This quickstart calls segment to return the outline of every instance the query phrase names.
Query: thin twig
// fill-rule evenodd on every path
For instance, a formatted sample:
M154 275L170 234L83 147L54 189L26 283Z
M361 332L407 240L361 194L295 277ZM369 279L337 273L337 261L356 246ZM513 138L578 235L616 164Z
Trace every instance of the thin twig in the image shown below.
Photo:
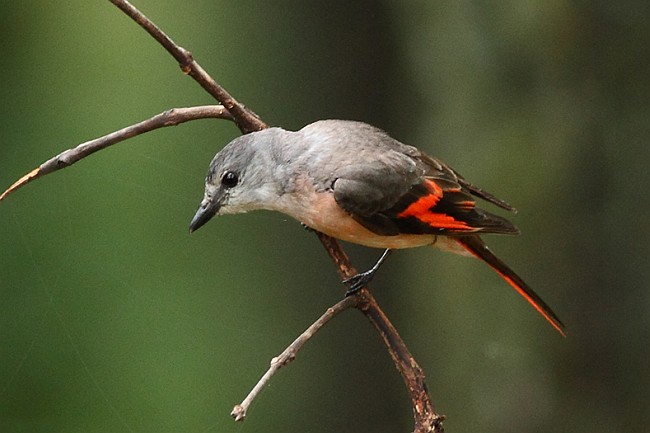
M298 352L308 340L326 324L338 314L357 305L357 297L351 296L343 299L336 304L326 310L324 314L310 326L279 355L271 360L269 368L251 391L242 402L234 407L230 415L237 421L244 421L248 408L252 402L276 372L282 367L288 364L294 360Z
M168 110L150 118L106 135L83 143L73 148L65 150L42 164L16 181L5 191L0 196L0 202L10 194L33 180L58 170L68 167L78 161L96 152L112 145L141 134L164 127L173 126L189 121L208 118L215 118L232 120L230 113L222 105L210 105L185 108L176 108Z
M189 75L196 81L211 95L231 112L234 121L244 134L266 128L267 126L256 114L235 99L221 86L194 60L191 52L178 45L149 19L126 0L109 0L151 35L157 41L178 61L183 73Z

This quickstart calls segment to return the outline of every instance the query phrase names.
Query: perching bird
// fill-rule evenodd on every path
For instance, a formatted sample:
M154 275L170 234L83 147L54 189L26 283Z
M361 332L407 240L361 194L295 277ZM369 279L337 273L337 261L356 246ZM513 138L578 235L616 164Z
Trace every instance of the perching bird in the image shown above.
M205 196L190 225L190 231L196 230L216 215L233 214L262 209L276 211L289 215L313 229L342 240L362 245L390 250L430 245L449 251L482 259L519 293L556 329L564 336L564 325L547 304L513 271L490 251L479 235L491 233L502 234L518 234L518 230L510 221L476 207L475 196L509 211L515 211L512 206L468 182L454 170L442 162L394 139L381 130L361 122L338 120L316 121L295 132L271 128L238 137L222 149L211 162L205 182ZM353 280L352 291L367 283L385 257L386 252L372 270Z

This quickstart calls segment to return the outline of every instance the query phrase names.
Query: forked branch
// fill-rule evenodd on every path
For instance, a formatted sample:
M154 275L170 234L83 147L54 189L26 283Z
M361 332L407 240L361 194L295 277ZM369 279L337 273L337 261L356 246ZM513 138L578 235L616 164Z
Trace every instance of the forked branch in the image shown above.
M421 433L428 432L440 433L444 432L443 423L445 417L436 413L431 401L425 381L425 375L421 368L410 352L396 329L385 314L370 291L366 287L354 295L358 298L355 307L362 312L378 332L388 351L407 388L411 402L415 425L414 433ZM337 265L339 273L344 280L356 274L356 270L350 265L349 259L336 240L326 235L316 232L319 238L333 261Z
M134 136L159 128L202 118L220 118L234 121L243 134L263 129L268 126L249 109L237 101L210 76L193 58L191 53L176 44L150 20L128 2L124 0L109 0L140 25L178 61L183 72L189 75L223 105L217 106L196 107L172 109L139 123L67 150L52 158L21 178L0 195L0 201L20 187L39 177L66 167L97 151ZM422 371L394 327L379 306L370 292L365 287L355 295L336 304L287 348L243 403L235 407L232 414L239 420L244 418L247 406L276 370L290 361L301 347L313 334L339 312L354 306L365 315L379 333L406 385L412 403L416 433L443 432L442 416L436 414L430 400ZM349 278L357 273L336 239L317 232L318 237L337 267L342 278Z
M183 73L189 75L196 81L211 95L231 112L233 120L244 134L266 128L267 126L255 113L236 100L221 86L194 60L191 52L178 45L148 18L126 0L109 0L144 29L157 41L178 61Z

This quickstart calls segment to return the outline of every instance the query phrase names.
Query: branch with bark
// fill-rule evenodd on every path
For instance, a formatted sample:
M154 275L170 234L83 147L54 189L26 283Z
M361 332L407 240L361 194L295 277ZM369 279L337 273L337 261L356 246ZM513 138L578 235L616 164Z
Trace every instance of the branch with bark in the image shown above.
M160 128L200 119L213 118L233 121L243 134L267 128L266 124L252 111L236 100L207 73L194 59L189 51L178 45L141 12L125 0L109 0L145 30L177 60L183 72L191 77L221 104L171 109L145 120L64 151L39 166L19 179L0 195L0 202L19 188L40 177L69 166L93 153L130 138ZM270 368L241 404L235 406L231 415L238 421L242 421L251 402L278 369L292 361L302 346L320 329L339 313L353 307L363 313L377 331L403 379L410 397L414 418L414 429L416 433L443 432L443 416L437 414L429 396L422 371L397 331L366 287L353 295L344 299L330 308L277 357L272 360ZM319 239L334 263L343 280L358 274L336 239L316 231Z

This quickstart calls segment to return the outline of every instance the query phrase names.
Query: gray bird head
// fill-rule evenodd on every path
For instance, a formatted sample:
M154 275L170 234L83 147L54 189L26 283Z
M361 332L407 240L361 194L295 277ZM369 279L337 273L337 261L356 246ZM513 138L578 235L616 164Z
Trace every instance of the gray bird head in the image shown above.
M285 135L290 133L279 128L270 128L262 131L250 133L236 138L215 155L209 167L205 182L205 194L200 206L190 224L190 232L195 231L216 215L241 213L258 209L268 209L276 198L282 193L276 180L273 171L276 164L274 160L278 151L282 146L282 140Z

